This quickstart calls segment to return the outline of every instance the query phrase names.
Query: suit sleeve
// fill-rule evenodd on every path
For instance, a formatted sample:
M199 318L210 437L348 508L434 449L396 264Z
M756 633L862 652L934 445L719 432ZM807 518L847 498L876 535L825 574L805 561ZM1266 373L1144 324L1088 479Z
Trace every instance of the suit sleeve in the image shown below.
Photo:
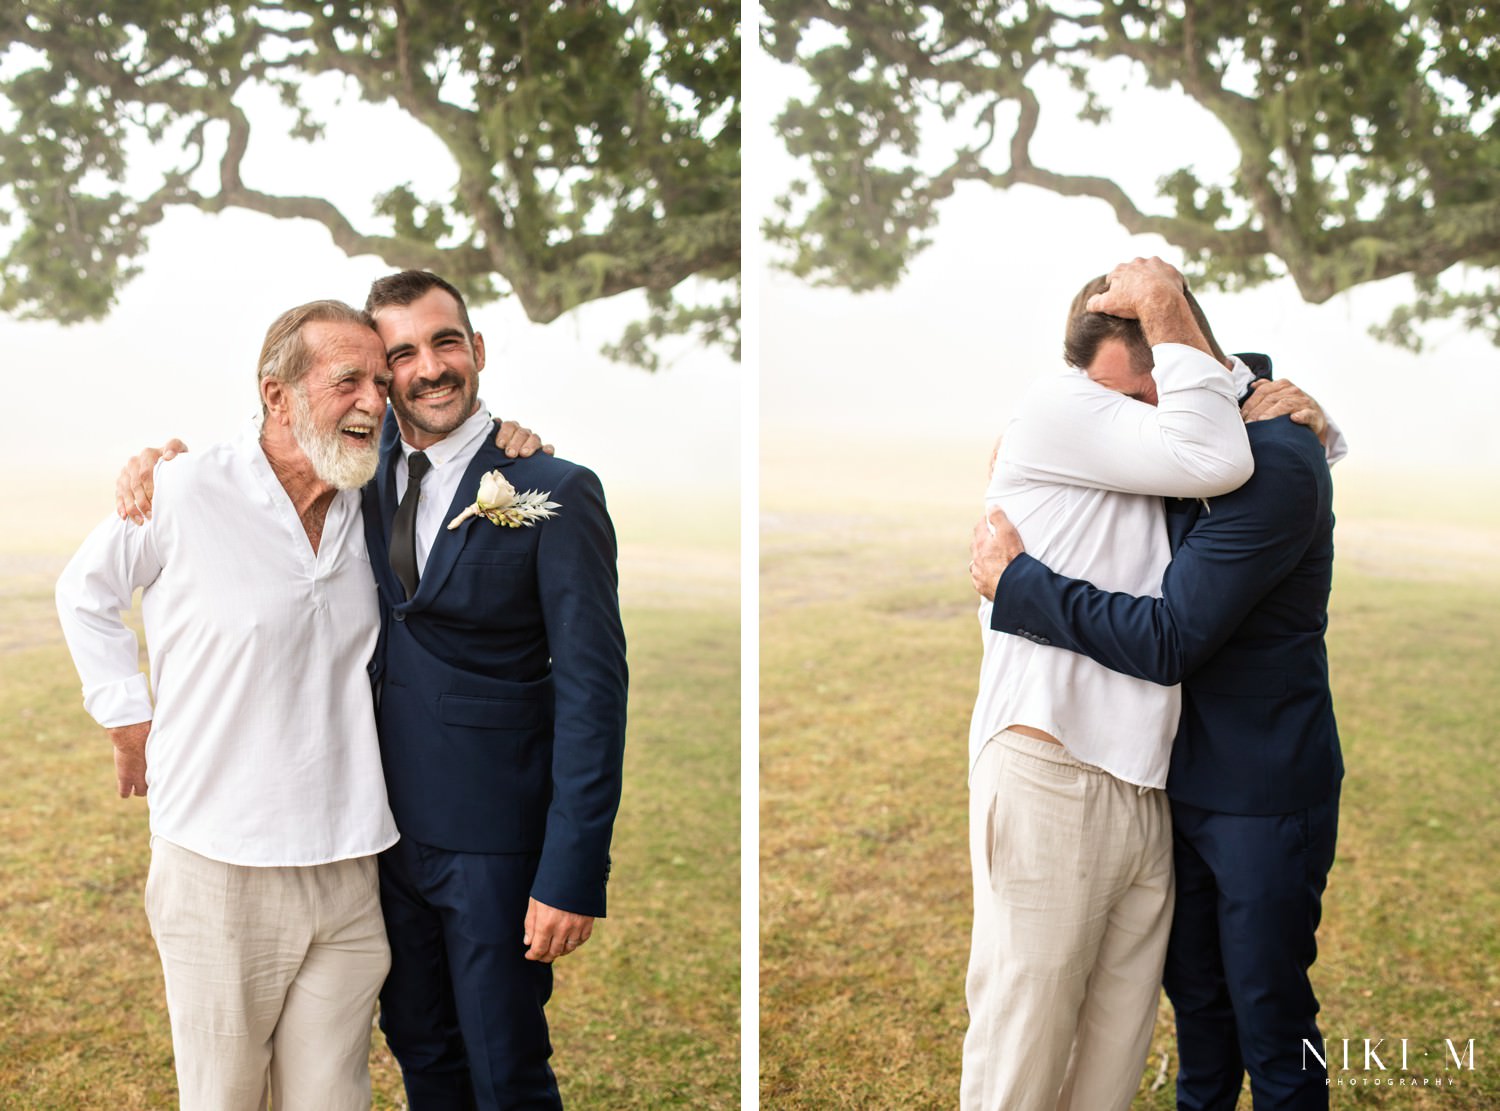
M597 477L579 467L552 494L562 507L555 519L543 523L538 546L538 586L552 666L554 693L553 791L533 897L550 907L598 917L604 915L611 832L621 793L627 690L625 642L619 611L615 537Z
M1255 476L1242 488L1214 502L1190 532L1165 573L1161 599L1104 591L1087 582L1056 574L1030 556L1021 555L1002 573L991 618L991 628L1083 654L1112 670L1165 685L1179 683L1223 645L1263 597L1297 565L1313 534L1318 504L1316 477L1306 456L1269 440L1267 450L1257 454Z

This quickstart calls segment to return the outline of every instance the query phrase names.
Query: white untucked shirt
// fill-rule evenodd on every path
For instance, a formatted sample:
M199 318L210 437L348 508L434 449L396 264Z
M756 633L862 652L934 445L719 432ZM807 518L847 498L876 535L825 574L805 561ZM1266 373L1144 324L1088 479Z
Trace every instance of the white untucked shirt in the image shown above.
M1104 589L1158 597L1170 553L1161 495L1209 497L1237 488L1252 474L1253 463L1233 380L1222 364L1196 349L1178 343L1154 346L1158 405L1154 407L1099 385L1077 369L1042 380L1032 389L1005 431L986 499L987 507L1000 507L1020 533L1027 552L1060 574L1083 578ZM991 603L984 601L978 613L984 642L979 691L970 728L970 768L991 736L1012 725L1027 725L1056 737L1074 757L1138 786L1164 787L1180 707L1180 691L1113 672L1085 656L990 629Z
M105 728L152 720L146 751L150 829L167 841L216 861L249 866L307 866L372 854L398 839L384 788L367 666L379 635L378 599L364 540L358 491L340 491L330 507L316 556L289 497L271 469L252 426L237 441L179 457L157 468L153 517L144 528L112 517L93 530L56 585L59 616L84 688L85 708ZM139 669L136 637L120 620L136 588L143 588L142 609L151 672L150 689Z

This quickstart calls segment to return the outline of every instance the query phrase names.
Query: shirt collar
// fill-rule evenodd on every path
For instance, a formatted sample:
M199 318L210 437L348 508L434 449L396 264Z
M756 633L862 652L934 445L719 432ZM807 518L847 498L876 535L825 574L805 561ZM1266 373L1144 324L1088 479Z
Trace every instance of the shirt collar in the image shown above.
M408 459L415 451L420 450L426 455L433 467L440 468L456 459L472 457L476 441L487 435L493 426L489 411L481 400L476 411L461 424L441 440L423 449L416 449L402 439L401 444L403 460Z

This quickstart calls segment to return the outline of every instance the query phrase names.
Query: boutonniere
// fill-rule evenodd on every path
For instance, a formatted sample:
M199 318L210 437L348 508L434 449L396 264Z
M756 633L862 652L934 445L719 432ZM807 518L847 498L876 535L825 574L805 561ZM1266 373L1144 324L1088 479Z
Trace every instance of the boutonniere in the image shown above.
M553 510L561 508L560 504L549 500L550 493L533 491L518 494L498 468L483 475L476 500L446 525L449 530L455 529L471 517L482 516L494 524L509 527L531 526L534 522L556 516Z

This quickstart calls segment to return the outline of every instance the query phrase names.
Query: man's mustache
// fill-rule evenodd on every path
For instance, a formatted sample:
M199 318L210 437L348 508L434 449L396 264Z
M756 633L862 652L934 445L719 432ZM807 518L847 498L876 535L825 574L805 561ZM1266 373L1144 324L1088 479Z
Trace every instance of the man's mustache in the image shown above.
M413 385L407 392L407 397L417 397L427 393L450 387L461 390L465 381L462 376L454 372L446 372L431 380L424 380Z

